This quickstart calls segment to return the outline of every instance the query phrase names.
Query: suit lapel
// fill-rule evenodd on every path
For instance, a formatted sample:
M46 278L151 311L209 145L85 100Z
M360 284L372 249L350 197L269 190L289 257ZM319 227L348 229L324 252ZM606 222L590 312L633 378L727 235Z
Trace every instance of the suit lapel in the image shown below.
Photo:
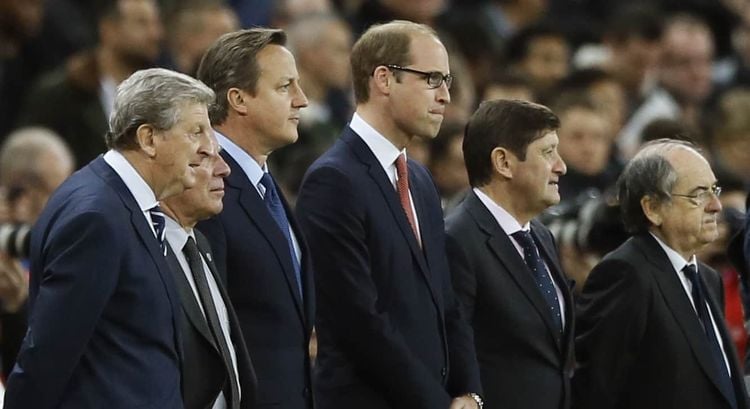
M145 217L132 194L117 173L100 156L91 164L93 171L98 175L116 191L131 214L131 224L157 267L158 273L164 287L172 309L172 319L175 336L176 348L180 357L182 356L182 345L177 316L180 306L179 296L176 291L171 271L158 242Z
M431 279L424 254L414 234L399 200L397 192L377 159L363 140L348 127L342 136L342 140L348 144L360 162L368 168L368 174L381 192L395 221L408 244L410 250L421 271L424 276L436 305L440 305L436 296L436 290ZM415 207L419 213L423 214L420 194L412 188L412 196L415 200ZM424 233L424 228L420 227Z
M306 321L297 284L288 243L280 228L271 215L256 189L250 182L245 173L236 162L225 150L221 154L230 167L231 173L225 180L230 188L237 190L240 205L248 217L255 225L271 246L278 261L281 266L290 291L302 321ZM289 219L291 214L285 200L282 198ZM277 187L280 196L280 191Z
M218 352L218 348L215 344L213 336L212 336L205 317L196 299L193 291L183 270L170 246L168 250L167 258L175 280L176 286L182 302L182 307L190 322L195 328Z
M712 361L711 354L707 340L696 313L669 259L654 238L649 235L634 236L634 243L644 254L653 267L650 270L656 281L666 303L669 307L676 321L681 328L697 360L710 380L714 383L718 390L722 390L718 381L715 367ZM724 338L725 343L728 338Z
M562 347L557 328L553 321L546 302L542 296L532 275L523 259L504 230L500 226L496 220L473 191L465 199L469 211L479 227L488 236L487 245L495 255L508 273L535 309L547 327L558 348Z

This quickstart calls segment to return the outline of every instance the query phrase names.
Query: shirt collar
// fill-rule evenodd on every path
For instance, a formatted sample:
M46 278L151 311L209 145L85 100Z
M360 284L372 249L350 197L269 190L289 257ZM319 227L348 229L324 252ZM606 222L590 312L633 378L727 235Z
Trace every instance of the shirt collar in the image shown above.
M257 187L263 175L267 170L267 164L262 167L243 149L236 144L230 139L214 129L215 134L220 146L236 161L253 186Z
M697 263L695 255L691 255L690 260L685 260L682 256L670 247L654 234L649 232L650 235L656 239L657 243L659 244L666 254L669 260L676 272L681 272L685 266L689 264L695 266L697 270Z
M119 152L115 150L110 150L102 157L105 161L118 175L123 181L128 189L134 197L140 209L145 212L159 204L152 189L127 159Z
M194 237L193 228L186 229L181 226L178 222L168 215L165 219L165 232L167 241L171 244L175 252L182 251L189 237Z
M370 149L385 171L390 175L389 169L394 166L394 162L401 153L405 154L406 150L399 150L395 145L376 130L355 112L349 126L365 143Z
M505 233L509 236L516 232L521 230L530 231L530 222L525 223L523 226L509 213L504 208L498 204L478 188L473 188L473 190L479 199L491 213Z

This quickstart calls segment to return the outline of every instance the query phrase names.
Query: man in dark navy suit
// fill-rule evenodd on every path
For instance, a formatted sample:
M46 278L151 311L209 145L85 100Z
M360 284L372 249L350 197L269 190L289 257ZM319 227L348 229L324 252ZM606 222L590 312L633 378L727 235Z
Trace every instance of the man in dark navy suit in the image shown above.
M267 166L268 157L277 149L296 141L300 110L308 104L299 84L299 77L293 56L285 46L286 36L282 30L257 28L225 34L211 46L203 58L197 76L216 91L217 101L209 113L223 151L221 155L230 167L232 173L224 179L227 186L223 211L217 216L199 224L198 229L206 235L212 247L219 274L225 279L230 299L237 313L246 343L258 376L257 406L284 409L306 409L312 407L311 368L308 348L314 320L314 294L310 256L303 236L284 197Z
M406 146L415 138L433 138L438 133L450 97L448 89L452 81L446 50L433 30L426 26L404 21L371 27L354 45L351 57L357 108L353 119L334 146L310 168L303 183L297 205L301 225L308 238L316 274L318 352L316 394L319 409L356 408L474 409L481 406L479 377L470 327L461 315L451 285L445 251L444 226L439 196L426 168L406 158Z
M30 259L29 327L14 369L9 377L4 408L17 409L183 408L180 390L180 341L178 328L179 300L165 255L164 218L157 201L179 193L196 183L195 169L212 149L207 107L214 99L214 93L203 84L187 76L162 69L150 69L135 73L118 87L107 142L111 150L71 176L52 196L32 232Z

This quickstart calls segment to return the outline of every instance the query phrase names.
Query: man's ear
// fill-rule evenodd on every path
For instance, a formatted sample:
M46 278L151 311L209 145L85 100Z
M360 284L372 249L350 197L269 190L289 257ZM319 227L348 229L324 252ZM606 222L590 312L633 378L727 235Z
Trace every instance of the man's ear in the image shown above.
M497 147L492 150L490 157L494 172L508 179L512 179L513 175L513 163L516 158L512 153L505 148L501 147Z
M136 133L136 141L142 151L150 158L154 158L156 155L156 129L152 125L148 124L142 124L137 128Z
M232 110L242 115L247 114L247 108L246 103L247 93L241 89L232 87L228 90L226 94L226 98L228 103L228 107Z
M393 80L390 75L391 71L387 67L383 66L378 66L375 70L373 76L374 87L383 95L389 95Z
M640 202L642 210L647 219L655 226L659 226L662 224L663 220L661 212L663 204L659 201L649 196L645 196L641 198Z

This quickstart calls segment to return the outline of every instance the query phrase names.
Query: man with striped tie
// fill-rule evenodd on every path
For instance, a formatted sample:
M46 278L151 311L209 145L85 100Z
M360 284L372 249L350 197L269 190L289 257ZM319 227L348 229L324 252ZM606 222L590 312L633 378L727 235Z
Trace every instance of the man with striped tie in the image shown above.
M107 140L110 150L70 177L52 196L32 232L30 259L29 327L15 366L8 380L5 408L150 408L183 409L180 389L180 335L177 325L180 306L177 291L165 256L164 217L157 201L179 193L195 184L197 166L217 148L211 144L207 105L213 101L214 93L203 84L187 76L162 69L149 69L136 72L118 87Z

